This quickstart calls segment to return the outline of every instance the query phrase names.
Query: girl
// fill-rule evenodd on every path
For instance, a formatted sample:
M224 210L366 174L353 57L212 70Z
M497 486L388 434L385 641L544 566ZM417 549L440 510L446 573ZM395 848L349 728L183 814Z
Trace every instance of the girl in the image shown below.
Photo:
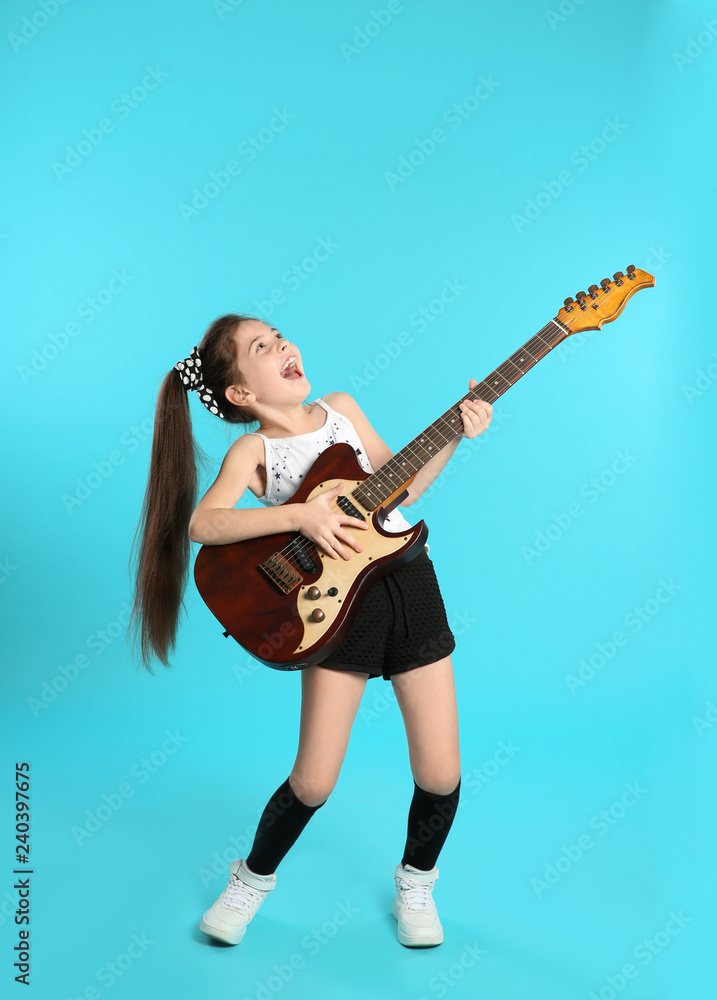
M349 394L340 391L304 404L310 389L298 347L258 318L230 313L213 322L199 345L165 377L158 395L149 479L142 510L134 605L130 629L139 640L142 660L149 670L153 655L168 667L189 569L190 543L223 544L262 535L299 531L334 559L349 559L362 550L360 535L369 525L332 505L343 484L302 503L284 504L322 450L338 441L349 441L366 473L376 470L393 455ZM439 945L444 935L431 892L439 874L436 862L456 813L460 789L458 718L450 654L455 646L427 545L420 555L372 583L349 631L329 656L302 671L299 747L292 771L266 803L249 855L230 864L228 886L201 919L200 930L224 943L237 944L268 893L276 885L276 869L317 809L324 805L338 778L353 723L368 678L390 679L405 725L414 786L403 856L396 869L393 913L398 922L398 941L409 947ZM193 439L187 399L192 389L211 412L231 423L258 424L259 430L241 435L228 449L217 478L196 506L198 450ZM493 415L490 403L469 399L461 403L463 430L418 472L402 505L409 506L435 479L463 437L472 438L487 428ZM396 507L383 524L399 534L409 524ZM258 498L264 508L235 509L246 488Z

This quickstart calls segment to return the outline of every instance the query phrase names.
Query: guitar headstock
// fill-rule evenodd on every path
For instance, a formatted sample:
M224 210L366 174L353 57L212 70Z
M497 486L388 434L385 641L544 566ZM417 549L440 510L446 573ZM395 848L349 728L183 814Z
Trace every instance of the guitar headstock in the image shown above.
M599 285L591 285L587 292L579 291L574 298L568 297L556 317L572 334L589 330L600 329L603 324L615 320L621 313L630 297L637 291L655 285L655 278L647 272L629 264L625 274L616 271L611 282L607 277L601 281Z

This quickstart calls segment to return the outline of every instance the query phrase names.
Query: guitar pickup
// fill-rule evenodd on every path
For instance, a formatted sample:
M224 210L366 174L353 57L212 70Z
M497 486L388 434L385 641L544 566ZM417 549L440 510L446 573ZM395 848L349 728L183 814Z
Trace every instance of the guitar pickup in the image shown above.
M302 578L294 572L286 559L280 553L276 553L260 565L260 568L284 594L289 594L300 583Z
M366 519L362 512L358 510L348 497L342 496L337 497L337 503L346 514L361 520L365 521Z
M315 547L313 542L301 535L298 535L290 542L288 547L290 556L296 563L300 570L308 574L313 574L317 572L318 568L309 551L309 547Z

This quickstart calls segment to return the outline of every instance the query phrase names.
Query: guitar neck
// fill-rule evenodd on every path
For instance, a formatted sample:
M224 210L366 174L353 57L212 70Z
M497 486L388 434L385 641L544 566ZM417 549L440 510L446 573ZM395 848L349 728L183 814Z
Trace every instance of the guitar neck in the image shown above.
M531 368L572 332L559 319L551 319L549 323L451 407L364 481L351 493L366 509L375 510L398 491L439 451L453 439L463 433L460 403L467 400L482 399L492 404Z

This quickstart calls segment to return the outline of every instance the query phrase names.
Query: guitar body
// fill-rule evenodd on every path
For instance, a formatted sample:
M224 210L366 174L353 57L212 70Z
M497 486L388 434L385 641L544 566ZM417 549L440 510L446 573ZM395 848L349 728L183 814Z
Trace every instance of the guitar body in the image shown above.
M229 635L264 665L281 670L297 670L320 662L342 641L353 623L366 590L380 577L419 555L429 532L424 520L399 534L383 530L384 519L405 495L405 489L391 497L389 502L371 511L350 494L370 476L361 468L351 444L339 443L324 449L306 474L300 487L286 503L303 503L343 482L342 494L332 501L331 506L366 520L370 529L355 532L364 550L352 551L350 560L328 556L313 543L294 532L262 536L227 544L202 546L195 561L194 578L202 598Z

